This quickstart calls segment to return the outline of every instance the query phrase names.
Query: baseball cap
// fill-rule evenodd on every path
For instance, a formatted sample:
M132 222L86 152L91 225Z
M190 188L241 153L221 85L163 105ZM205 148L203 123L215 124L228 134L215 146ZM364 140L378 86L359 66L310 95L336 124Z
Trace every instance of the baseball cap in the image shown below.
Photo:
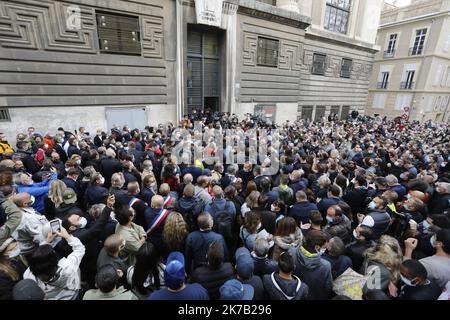
M25 279L20 281L14 286L12 294L14 300L44 300L45 294L44 292L38 285L34 280L29 279Z
M252 286L244 284L235 279L231 279L224 283L220 288L220 300L252 300L254 295L254 290Z
M241 279L247 280L251 278L253 274L254 270L254 262L248 249L244 247L236 249L236 269L238 274Z
M164 273L164 277L166 285L170 288L178 288L184 283L186 275L185 274L185 268L184 270L185 262L184 257L182 253L176 251L169 254L167 261L166 267Z
M76 202L77 201L77 197L75 192L72 188L68 188L63 191L63 199L65 204L72 204Z

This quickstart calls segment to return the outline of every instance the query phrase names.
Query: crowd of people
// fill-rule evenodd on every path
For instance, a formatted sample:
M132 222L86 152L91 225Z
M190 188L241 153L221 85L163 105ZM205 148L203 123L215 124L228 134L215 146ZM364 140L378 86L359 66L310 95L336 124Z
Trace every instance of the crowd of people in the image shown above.
M234 115L195 112L178 123L130 130L127 126L90 134L82 127L72 133L59 127L56 132L38 133L31 127L25 132L18 132L14 146L7 142L4 134L0 133L0 299L31 300L95 300L99 299L148 300L448 300L450 296L450 132L448 124L406 122L361 116L312 122L307 120L287 121L280 125L263 123L250 117L240 120ZM233 129L245 132L255 128L267 129L265 137L236 135L243 147L224 143L211 139L199 142L184 139L176 130L183 129L195 135ZM259 157L255 164L250 158L254 143L267 143L267 157ZM173 150L185 143L192 144L192 153L178 157ZM243 163L227 163L226 156L244 151ZM205 149L211 158L195 157Z

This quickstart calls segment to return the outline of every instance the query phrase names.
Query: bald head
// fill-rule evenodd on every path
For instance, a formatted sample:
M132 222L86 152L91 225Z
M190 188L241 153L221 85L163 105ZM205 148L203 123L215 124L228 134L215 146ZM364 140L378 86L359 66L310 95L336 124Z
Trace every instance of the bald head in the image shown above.
M131 195L136 195L140 193L140 189L139 184L137 181L132 181L134 182L129 182L127 186L128 193Z
M165 196L167 196L170 192L170 186L166 183L164 183L160 185L159 191L160 195Z
M416 198L422 201L425 201L426 196L423 192L416 190L412 190L414 191L410 191L410 195L414 198Z
M151 207L154 209L161 209L163 207L164 201L163 197L159 195L156 195L152 197L151 203Z
M31 203L31 195L25 192L21 192L23 193L19 193L13 196L11 199L18 207L23 208L29 207Z
M104 247L107 252L112 255L114 255L118 253L120 248L123 244L125 242L123 237L121 235L117 234L112 234L106 239L104 243Z

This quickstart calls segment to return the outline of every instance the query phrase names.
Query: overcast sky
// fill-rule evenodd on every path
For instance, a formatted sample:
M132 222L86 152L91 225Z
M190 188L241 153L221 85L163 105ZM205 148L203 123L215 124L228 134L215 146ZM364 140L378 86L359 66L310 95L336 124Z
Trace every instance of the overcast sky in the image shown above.
M411 0L386 0L384 1L390 4L393 4L395 1L397 6L404 6L410 4Z

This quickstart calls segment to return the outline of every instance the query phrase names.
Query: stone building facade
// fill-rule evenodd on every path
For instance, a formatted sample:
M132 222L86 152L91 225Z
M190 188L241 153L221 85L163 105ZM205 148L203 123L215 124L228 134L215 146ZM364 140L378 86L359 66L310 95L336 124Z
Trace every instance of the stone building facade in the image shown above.
M61 126L71 131L83 125L89 131L127 124L133 127L142 127L170 121L175 122L194 109L207 109L232 112L241 115L258 113L277 122L299 118L319 119L332 113L344 117L352 110L364 112L374 56L379 48L374 44L383 0L225 0L221 1L199 0L60 0L1 0L0 5L0 127L11 141L16 133L32 125L41 133Z

